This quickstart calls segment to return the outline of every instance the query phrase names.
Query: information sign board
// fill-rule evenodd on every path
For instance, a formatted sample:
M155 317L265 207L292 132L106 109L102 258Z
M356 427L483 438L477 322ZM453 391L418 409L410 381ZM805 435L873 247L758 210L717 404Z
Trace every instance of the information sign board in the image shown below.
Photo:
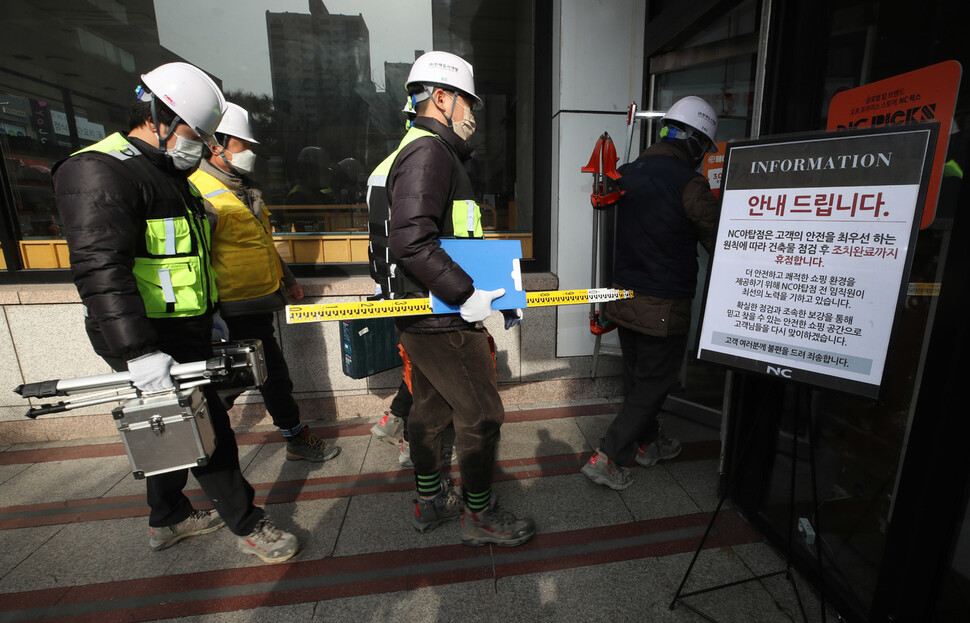
M799 138L788 137L730 144L722 184L722 206L700 334L698 358L871 398L878 398L898 310L904 298L921 205L925 198L938 124L893 129L850 131Z

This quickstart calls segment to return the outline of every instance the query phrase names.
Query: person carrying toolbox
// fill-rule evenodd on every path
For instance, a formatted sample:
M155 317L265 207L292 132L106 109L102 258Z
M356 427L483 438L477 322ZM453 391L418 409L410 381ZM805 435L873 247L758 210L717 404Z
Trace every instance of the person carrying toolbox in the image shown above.
M129 114L129 134L116 133L56 164L52 173L55 198L69 249L72 276L85 310L85 327L94 350L116 370L128 370L134 387L146 394L171 390L175 386L169 370L174 363L204 360L212 357L213 316L218 293L210 262L209 229L202 203L186 179L202 158L204 140L214 145L213 135L227 106L222 92L201 69L183 62L164 64L143 75ZM182 491L187 481L187 470L170 471L146 478L151 548L160 551L187 537L208 533L226 525L237 538L238 550L272 563L291 558L300 549L297 537L276 527L254 503L254 490L241 473L235 437L226 412L211 386L204 389L217 443L207 465L191 469L215 511L196 510Z

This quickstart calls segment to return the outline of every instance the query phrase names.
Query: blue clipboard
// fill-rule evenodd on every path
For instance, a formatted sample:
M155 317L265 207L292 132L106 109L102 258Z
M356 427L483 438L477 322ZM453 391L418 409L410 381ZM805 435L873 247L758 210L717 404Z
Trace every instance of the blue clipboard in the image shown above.
M517 240L440 239L440 245L461 268L471 276L477 289L486 290L505 289L505 294L492 302L492 310L521 309L527 307L527 298L522 286L520 263L521 255L521 242ZM432 310L435 314L459 312L459 306L446 303L431 293Z

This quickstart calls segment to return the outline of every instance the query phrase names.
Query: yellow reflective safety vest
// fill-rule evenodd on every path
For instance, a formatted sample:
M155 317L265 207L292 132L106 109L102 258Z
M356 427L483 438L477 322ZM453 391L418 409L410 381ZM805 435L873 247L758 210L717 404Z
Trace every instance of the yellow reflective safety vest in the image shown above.
M189 206L180 198L176 199L159 178L161 174L121 133L115 133L95 144L74 153L97 152L113 157L132 172L132 177L143 188L147 187L156 199L146 206L144 237L137 241L132 271L145 306L146 314L149 318L189 317L204 314L217 300L217 288L210 264L210 230L201 202L194 206Z
M270 294L279 289L282 278L282 266L274 244L268 219L269 213L261 202L259 219L223 182L201 169L194 172L189 179L207 202L214 207L218 215L218 221L212 237L212 264L217 276L217 284L221 301L236 301L254 298Z
M419 127L412 126L403 138L396 150L386 157L371 174L368 180L367 198L369 215L368 229L369 237L369 268L371 276L381 287L385 296L396 296L414 292L422 292L426 289L399 269L388 247L388 238L390 227L390 203L387 191L387 178L401 150L415 140L428 137L438 140L442 140L434 133ZM450 197L441 219L442 227L440 238L484 238L481 220L481 208L474 199L474 194L469 177L459 157L449 148L454 158Z

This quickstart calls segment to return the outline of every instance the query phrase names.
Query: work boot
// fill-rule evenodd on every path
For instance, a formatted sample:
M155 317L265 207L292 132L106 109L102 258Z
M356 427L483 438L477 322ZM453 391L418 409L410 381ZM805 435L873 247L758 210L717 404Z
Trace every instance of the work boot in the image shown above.
M305 426L300 433L286 438L286 459L290 461L306 460L310 462L321 463L336 457L341 451L340 447L332 444L328 444L318 436L310 432Z
M150 546L153 551L160 551L168 548L185 538L214 532L226 524L216 510L193 510L189 517L178 523L163 527L150 527Z
M530 518L517 518L514 514L499 507L493 500L488 508L477 513L472 512L465 507L462 517L461 539L464 544L475 546L479 546L487 544L496 544L501 546L510 547L521 545L534 536L536 529L534 521Z
M682 447L680 440L669 438L660 429L657 438L651 443L640 445L635 460L638 464L646 468L651 467L659 461L673 459L681 453Z
M403 438L404 422L402 418L385 411L383 417L369 430L376 441L387 443L391 445L397 445L398 441Z
M244 537L238 537L237 546L242 553L255 555L265 562L270 563L282 562L293 557L299 549L299 541L295 535L279 529L267 519L263 518L257 524L252 533Z
M630 470L615 463L602 451L597 450L586 464L582 467L581 472L596 484L603 485L615 490L624 490L634 482Z
M462 495L443 481L441 491L434 497L430 499L417 498L414 502L414 509L411 519L412 526L420 532L428 532L448 520L457 518L461 514L464 504Z

